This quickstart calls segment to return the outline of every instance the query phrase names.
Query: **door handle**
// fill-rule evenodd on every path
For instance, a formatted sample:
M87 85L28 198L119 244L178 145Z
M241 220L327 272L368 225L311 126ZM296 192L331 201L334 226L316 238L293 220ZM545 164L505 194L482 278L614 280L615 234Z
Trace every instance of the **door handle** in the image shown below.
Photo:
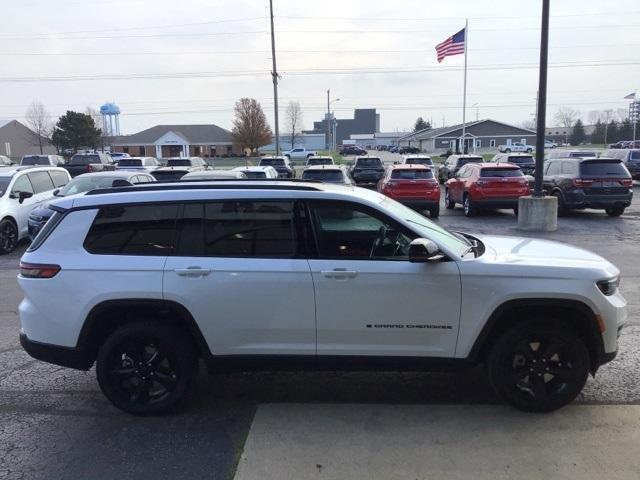
M340 268L337 268L332 270L327 270L321 271L321 274L327 278L344 279L349 278L353 278L357 276L357 271L348 270Z
M174 269L174 272L180 276L189 277L198 277L205 276L211 273L211 269L204 269L200 267L189 267L182 269Z

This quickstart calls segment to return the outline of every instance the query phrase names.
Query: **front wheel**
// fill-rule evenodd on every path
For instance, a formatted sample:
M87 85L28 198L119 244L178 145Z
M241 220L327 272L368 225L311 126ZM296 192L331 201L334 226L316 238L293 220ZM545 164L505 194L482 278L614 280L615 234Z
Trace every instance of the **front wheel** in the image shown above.
M99 350L96 363L96 376L101 389L107 398L117 407L123 411L137 415L157 415L170 412L188 395L197 369L197 357L192 344L186 334L178 328L149 321L142 321L122 326L110 335Z
M19 239L18 228L12 220L8 219L5 219L0 222L0 254L6 254L12 252L17 247Z
M469 194L464 195L463 206L465 216L469 217L473 217L477 214L477 210L475 206L472 202L470 198Z
M557 198L557 215L560 216L565 216L568 214L568 210L564 202L564 199L561 192L560 191L556 191L551 194Z
M605 210L608 216L615 217L621 216L624 213L625 209L624 207L612 207L605 209Z
M543 319L535 319L528 323L517 325L506 331L493 345L487 358L487 366L490 383L503 400L521 410L533 412L548 412L558 409L574 400L585 384L590 368L590 357L585 343L576 332L542 323Z

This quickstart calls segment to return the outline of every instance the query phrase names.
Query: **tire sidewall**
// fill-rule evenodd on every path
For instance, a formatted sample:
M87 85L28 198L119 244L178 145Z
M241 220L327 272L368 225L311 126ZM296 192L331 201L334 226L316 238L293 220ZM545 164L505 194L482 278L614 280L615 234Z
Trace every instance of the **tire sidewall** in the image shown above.
M15 236L15 241L5 249L0 243L0 254L6 254L10 253L15 250L19 242L19 234L18 229L14 222L7 218L0 221L0 234L6 227L8 225L13 229Z

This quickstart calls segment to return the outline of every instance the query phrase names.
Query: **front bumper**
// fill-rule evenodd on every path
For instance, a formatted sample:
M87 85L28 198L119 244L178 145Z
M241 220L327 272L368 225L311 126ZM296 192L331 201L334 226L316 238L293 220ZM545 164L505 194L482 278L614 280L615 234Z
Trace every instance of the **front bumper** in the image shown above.
M75 369L84 370L90 369L93 364L93 360L84 349L65 347L37 342L28 339L25 333L20 333L20 343L24 350L33 358L49 363Z

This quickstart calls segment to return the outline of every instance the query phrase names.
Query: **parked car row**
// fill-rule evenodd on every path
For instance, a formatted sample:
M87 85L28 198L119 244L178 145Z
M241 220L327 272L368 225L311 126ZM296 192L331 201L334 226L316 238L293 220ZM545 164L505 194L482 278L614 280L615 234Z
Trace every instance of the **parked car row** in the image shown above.
M619 141L608 146L611 149L640 149L640 140L637 140L633 141L630 140L626 141Z

